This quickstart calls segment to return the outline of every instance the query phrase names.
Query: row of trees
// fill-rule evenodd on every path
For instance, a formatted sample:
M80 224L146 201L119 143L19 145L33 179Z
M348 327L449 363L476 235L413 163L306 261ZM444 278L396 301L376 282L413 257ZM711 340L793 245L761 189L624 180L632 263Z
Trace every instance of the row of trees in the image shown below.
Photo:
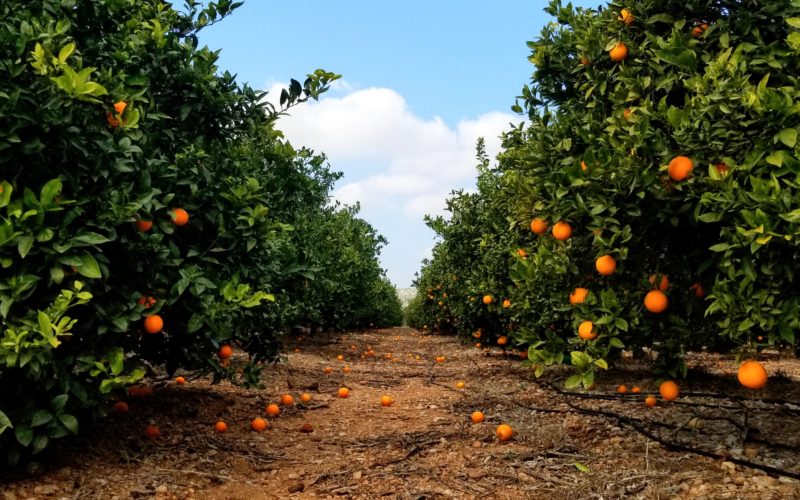
M340 174L329 171L324 156L291 146L275 125L284 110L322 94L339 75L319 70L282 92L280 109L215 66L218 53L197 43L197 31L228 16L241 3L221 0L204 5L191 0L179 11L158 0L10 0L0 4L0 223L0 448L10 465L43 450L56 439L79 432L79 420L104 415L109 394L141 379L150 368L204 370L238 382L257 384L260 364L279 355L281 335L298 322L330 329L393 325L401 321L400 301L376 259L385 240L351 208L330 205L330 192ZM216 356L223 344L245 352L248 364L234 371Z
M513 109L526 113L529 122L504 133L503 150L493 167L481 149L477 193L454 193L448 203L452 217L427 220L441 239L417 280L419 292L409 311L411 325L457 334L470 341L490 345L502 336L510 336L512 345L524 348L538 375L553 364L570 363L576 369L567 386L591 385L598 370L603 370L625 349L637 352L646 347L659 355L654 370L666 378L686 375L685 352L706 347L753 357L766 346L796 348L800 317L800 277L796 271L800 247L800 206L798 132L800 105L800 8L790 0L728 1L615 1L600 9L580 9L553 0L545 11L556 19L529 45L535 70Z

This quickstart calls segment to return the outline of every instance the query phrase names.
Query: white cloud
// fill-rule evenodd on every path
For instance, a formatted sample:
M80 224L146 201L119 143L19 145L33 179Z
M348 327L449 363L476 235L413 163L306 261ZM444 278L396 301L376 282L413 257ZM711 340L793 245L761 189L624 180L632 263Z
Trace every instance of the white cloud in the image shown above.
M484 137L488 156L493 159L500 150L500 134L521 120L518 116L500 112L490 112L450 126L438 117L426 119L414 114L401 94L389 88L361 88L337 81L334 86L319 102L310 101L291 109L289 115L281 118L278 126L295 146L305 146L327 155L333 170L344 171L344 177L337 184L334 196L338 201L349 204L361 203L361 215L390 241L382 253L381 260L393 282L402 286L409 286L421 260L431 255L431 232L423 222L423 215L445 215L446 199L452 190L463 189L468 192L475 192L476 163L475 148L478 137ZM283 85L272 84L267 97L277 105Z
M292 109L289 116L282 118L279 125L291 142L323 152L329 157L334 169L344 169L345 175L333 196L345 203L360 202L366 215L375 210L398 209L410 216L419 217L427 213L442 214L445 199L452 189L474 186L475 168L475 144L478 137L484 137L490 158L500 151L500 133L509 128L509 123L521 121L517 116L499 112L488 113L473 119L462 121L453 129L438 117L426 120L412 113L403 97L391 88L372 88L355 90L345 82L338 83L337 90L347 92L340 97L324 97L318 102L309 102ZM273 85L270 94L272 99L279 98L281 86ZM357 164L361 167L348 170L345 166Z

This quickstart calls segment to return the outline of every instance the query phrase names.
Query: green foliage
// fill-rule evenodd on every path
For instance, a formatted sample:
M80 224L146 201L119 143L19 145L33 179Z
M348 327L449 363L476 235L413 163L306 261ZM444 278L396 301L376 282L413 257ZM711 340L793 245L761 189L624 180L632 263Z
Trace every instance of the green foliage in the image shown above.
M318 97L340 76L318 69L302 83L292 80L278 110L266 102L263 95L216 69L217 52L197 45L197 31L228 16L241 2L189 2L182 13L157 0L13 0L0 4L0 195L0 442L1 460L12 465L44 450L51 440L78 432L81 419L104 414L106 399L144 376L150 367L164 366L170 374L179 368L212 371L216 380L235 377L235 370L222 368L214 356L222 342L232 344L248 355L240 382L258 384L258 362L275 359L280 349L280 336L297 323L310 322L324 327L347 328L398 322L399 303L376 259L384 240L350 208L329 207L330 192L339 174L329 171L324 157L288 144L274 124L288 108ZM164 320L163 333L147 335L141 326L145 315L159 314ZM187 226L174 225L172 210L185 209L190 217ZM137 230L137 221L153 221L151 230Z
M685 375L684 352L705 347L752 355L765 346L798 347L800 285L795 264L798 254L799 215L797 130L800 123L798 80L800 7L790 1L730 2L638 0L626 3L614 2L604 9L582 9L552 1L546 11L557 19L543 30L539 39L528 43L536 70L514 108L527 114L529 123L506 133L496 169L480 166L477 194L455 194L450 200L451 219L429 222L442 239L420 275L414 322L468 337L477 327L491 340L510 329L514 344L528 348L528 362L540 376L546 366L568 361L577 371L567 385L586 385L625 349L638 352L645 347L658 354L655 372L673 377ZM669 310L656 315L643 308L643 299L652 286L647 277L661 272L669 277ZM564 243L528 230L533 217L571 223L574 236ZM680 155L691 157L695 168L687 180L675 181L667 174L669 161ZM613 276L600 276L593 267L596 257L612 254L618 265ZM599 336L586 342L576 336L578 324L591 319ZM512 301L509 310L473 300L485 293ZM611 61L607 51L621 40L630 51L623 62ZM591 290L585 302L572 307L568 296L576 286ZM449 295L445 307L435 307L437 284ZM628 27L618 18L622 8L630 9L636 20ZM456 271L458 283L445 282Z

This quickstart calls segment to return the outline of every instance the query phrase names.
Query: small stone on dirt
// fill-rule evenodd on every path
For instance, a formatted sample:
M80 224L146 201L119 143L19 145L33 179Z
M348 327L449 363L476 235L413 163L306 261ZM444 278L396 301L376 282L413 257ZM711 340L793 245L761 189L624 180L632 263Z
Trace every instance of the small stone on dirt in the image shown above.
M362 476L362 472L361 471L357 471L353 473L353 479L356 480L360 480Z
M61 489L57 486L53 485L39 485L34 488L33 493L36 495L52 495L58 492Z
M755 458L758 454L758 449L755 447L746 447L744 450L744 455L749 458Z
M752 481L757 485L768 487L774 487L780 485L778 479L768 476L753 476Z
M168 491L168 487L164 484L162 484L157 487L156 486L155 492L158 493L167 493Z
M733 462L725 461L721 464L722 469L726 471L733 472L736 470L736 466Z
M61 478L61 479L69 477L72 473L72 469L69 467L63 467L56 472L56 477Z

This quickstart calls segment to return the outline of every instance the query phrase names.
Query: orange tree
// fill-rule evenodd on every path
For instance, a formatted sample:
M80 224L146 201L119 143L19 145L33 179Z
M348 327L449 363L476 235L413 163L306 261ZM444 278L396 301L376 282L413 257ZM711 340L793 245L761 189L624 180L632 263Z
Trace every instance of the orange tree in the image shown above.
M510 298L509 278L510 266L524 255L524 237L508 231L509 221L507 214L508 199L499 183L498 173L490 169L483 142L478 142L479 193L455 192L447 202L446 210L453 215L449 218L427 218L427 225L441 237L441 242L434 247L432 259L426 260L424 270L415 283L420 292L410 305L408 313L409 325L419 328L425 328L444 333L455 333L476 343L490 344L516 326L513 307L503 307L504 301Z
M797 183L798 80L800 9L790 1L736 2L699 0L614 2L599 10L577 8L554 1L546 9L555 19L530 46L535 72L513 109L527 113L528 125L507 132L496 170L496 187L476 194L486 206L496 206L510 222L507 231L528 235L528 258L515 261L504 281L520 324L513 340L529 348L529 362L541 373L547 365L567 361L578 369L567 385L591 385L596 369L605 369L621 349L651 349L659 354L656 372L671 376L685 375L684 352L703 347L753 354L764 346L797 346L799 282L795 268L800 207ZM549 230L537 235L530 230L533 219L546 220ZM583 321L593 322L583 339L576 334ZM569 237L565 232L552 230L558 221L571 225ZM468 313L456 321L477 324L482 320ZM438 268L436 258L422 273L421 279ZM445 232L441 247L451 245ZM477 250L477 242L461 241Z
M203 6L191 0L182 13L157 0L13 0L0 4L0 62L4 76L0 84L0 326L0 448L3 462L13 464L43 451L53 440L79 432L79 419L103 415L107 396L142 378L148 370L164 365L169 374L180 368L213 371L215 378L257 384L259 363L278 355L280 334L297 322L310 321L339 328L396 321L397 296L386 282L376 261L381 239L352 209L328 208L330 190L338 175L329 171L322 156L293 148L274 126L283 109L317 97L339 76L318 69L302 83L293 80L277 109L265 102L264 96L216 69L217 53L197 44L197 31L229 14L241 3L222 0ZM362 298L352 293L323 311L322 302L303 304L308 289L319 298L343 283L351 289L382 290ZM216 354L223 343L247 354L236 369L218 361ZM341 232L346 225L347 235L328 248L310 235ZM367 271L352 275L341 273L342 262ZM355 256L343 262L341 253Z

